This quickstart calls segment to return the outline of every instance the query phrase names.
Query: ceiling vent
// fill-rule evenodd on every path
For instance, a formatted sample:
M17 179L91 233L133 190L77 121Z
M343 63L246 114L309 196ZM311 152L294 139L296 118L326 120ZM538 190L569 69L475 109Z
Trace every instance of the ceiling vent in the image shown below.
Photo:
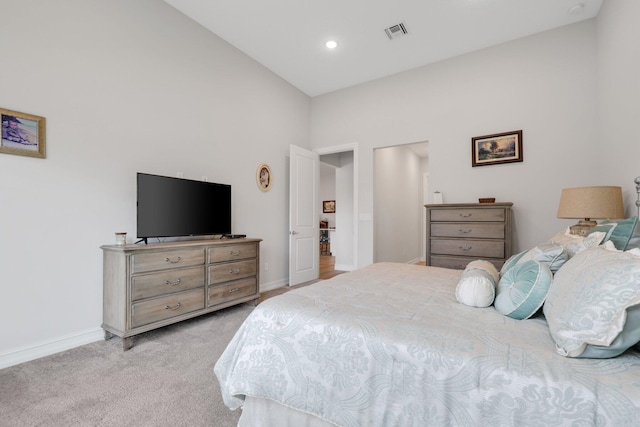
M408 32L404 23L401 23L394 25L384 30L389 39L392 40L405 36Z

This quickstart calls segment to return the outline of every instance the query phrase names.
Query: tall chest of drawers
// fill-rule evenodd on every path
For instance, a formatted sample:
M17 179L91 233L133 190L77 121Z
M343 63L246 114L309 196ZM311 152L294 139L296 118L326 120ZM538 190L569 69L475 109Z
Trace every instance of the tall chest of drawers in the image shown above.
M482 204L471 203L467 204L445 204L425 205L426 211L426 265L458 269L464 269L469 262L478 259L483 259L491 262L499 269L511 254L511 211L512 203L498 203Z
M206 240L175 242L146 245L103 246L103 328L107 339L115 335L122 337L124 350L131 348L133 336L154 329L244 302L259 299L259 239L239 239L235 240Z

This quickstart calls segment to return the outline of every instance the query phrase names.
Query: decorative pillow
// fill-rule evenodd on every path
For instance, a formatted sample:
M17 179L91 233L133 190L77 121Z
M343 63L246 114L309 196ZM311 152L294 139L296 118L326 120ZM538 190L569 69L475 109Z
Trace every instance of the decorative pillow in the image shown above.
M494 304L497 311L502 314L517 319L527 319L537 312L544 302L546 296L553 280L553 275L547 265L534 260L528 260L509 269L501 278L498 284L497 293Z
M493 303L495 296L495 290L496 284L499 279L499 273L493 264L487 261L478 260L468 264L456 288L456 299L463 304L474 307L488 307Z
M564 248L569 258L574 256L582 251L600 244L604 238L606 234L605 232L594 232L585 237L581 236L573 235L569 233L569 227L566 230L558 233L552 237L548 243L561 246Z
M640 247L640 226L637 215L628 219L616 220L607 220L602 222L592 229L589 234L601 231L608 233L604 236L604 241L612 241L618 250L628 250Z
M548 266L552 273L554 273L567 261L569 257L563 246L544 243L528 251L521 257L517 263L518 264L531 260L535 260Z
M515 266L518 262L528 251L524 251L517 254L512 255L511 257L506 260L502 267L500 271L500 275L502 275L506 273L509 269Z
M594 357L603 358L616 356L640 340L640 316L636 308L640 303L640 256L636 250L624 252L595 247L584 251L569 260L556 276L544 306L544 311L558 354L570 357Z

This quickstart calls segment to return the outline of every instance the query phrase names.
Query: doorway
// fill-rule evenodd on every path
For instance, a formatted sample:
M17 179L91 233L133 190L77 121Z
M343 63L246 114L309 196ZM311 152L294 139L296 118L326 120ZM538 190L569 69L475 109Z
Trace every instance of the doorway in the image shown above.
M387 262L416 263L425 260L425 206L428 189L428 142L419 143L374 149L374 262Z

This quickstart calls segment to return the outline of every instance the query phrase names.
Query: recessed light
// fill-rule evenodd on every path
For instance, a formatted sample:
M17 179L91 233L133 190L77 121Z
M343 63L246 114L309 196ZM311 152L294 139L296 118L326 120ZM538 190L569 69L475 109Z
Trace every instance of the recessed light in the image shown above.
M337 42L333 40L330 40L326 42L325 45L328 49L335 49L337 46Z

